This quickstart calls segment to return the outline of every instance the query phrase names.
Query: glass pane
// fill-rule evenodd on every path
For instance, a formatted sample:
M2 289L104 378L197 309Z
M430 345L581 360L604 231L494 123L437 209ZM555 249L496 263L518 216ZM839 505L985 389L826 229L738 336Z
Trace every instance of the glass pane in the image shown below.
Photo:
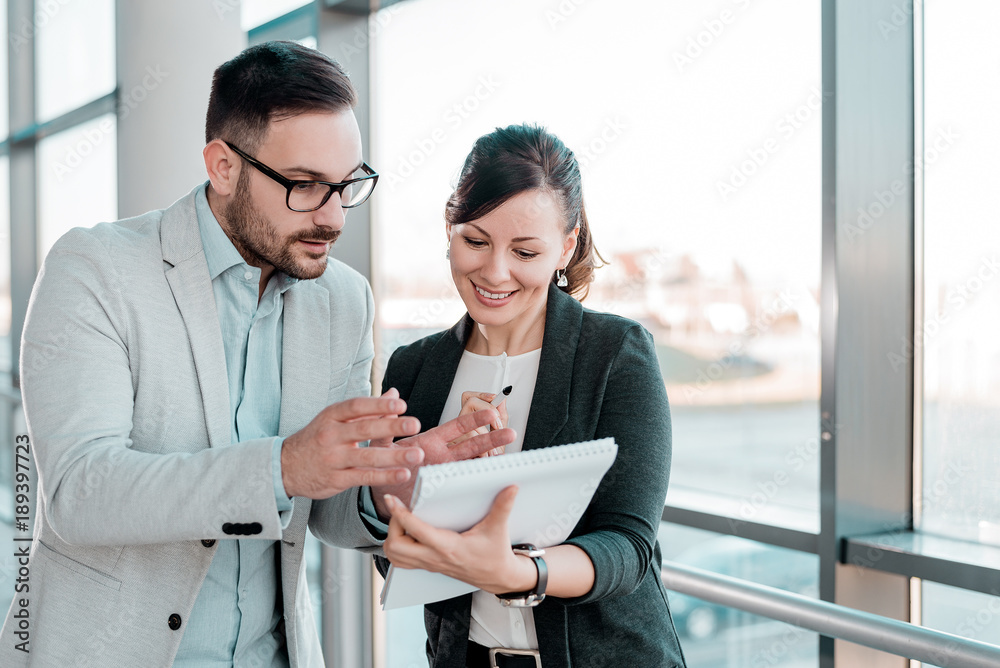
M540 5L534 0L509 0L500 12L494 3L425 0L391 7L375 16L380 38L373 42L375 60L372 165L382 176L374 194L377 326L377 373L395 347L453 324L464 312L445 259L444 205L461 164L477 137L510 123L531 122L545 125L575 151L582 165L588 214L597 248L612 264L600 270L585 306L638 319L654 334L674 417L674 457L668 501L729 514L738 519L818 529L819 344L818 309L821 225L820 2L778 4L637 2L624 11L612 0ZM387 637L394 638L422 637L419 614L388 616ZM389 649L399 666L423 661L422 642ZM443 40L427 39L444 24L466 26Z
M309 593L317 629L322 629L323 591L324 593L322 570L321 544L310 532L306 532L303 558L306 564Z
M12 312L12 308L10 284L11 280L10 251L10 201L9 156L0 156L0 372L5 373L11 371L11 359L10 332ZM4 382L1 374L0 382Z
M922 581L921 586L922 626L995 645L1000 645L1000 598L927 581ZM942 648L942 661L938 665L946 665L947 653L946 648ZM931 666L924 662L921 666Z
M1000 544L1000 449L996 448L1000 425L1000 317L996 305L1000 300L1000 229L992 219L994 185L1000 176L1000 167L993 158L1000 143L1000 129L992 112L1000 105L1000 90L981 84L1000 58L1000 44L990 35L989 26L1000 20L1000 5L986 0L962 0L943 2L935 0L924 4L924 151L923 164L925 218L924 222L923 327L914 342L904 342L889 360L905 361L915 350L923 356L923 472L921 529L948 536Z
M376 614L384 616L387 637L392 639L387 643L386 652L386 668L414 668L420 666L427 666L425 646L427 638L424 623L422 606L416 606L383 612L380 607L376 605Z
M5 48L0 48L0 138L6 138L9 133L8 78L8 48L14 49L15 53L19 53L22 48L21 32L29 26L21 26L21 31L16 28L9 33L9 47ZM7 2L2 2L0 6L0 34L7 34Z
M115 40L115 0L93 0L89 2L41 2L36 4L37 114L39 122L49 120L113 91L116 85Z
M241 26L244 31L249 31L274 19L302 6L309 4L311 0L241 0L240 4L241 14Z
M38 146L39 262L43 259L54 242L72 227L89 227L99 222L114 221L117 217L117 154L116 150L117 128L114 114L108 114L42 140Z
M749 666L796 668L818 665L818 635L807 630L674 592L668 592L671 611L689 666L703 668L742 668ZM664 559L816 598L818 594L819 560L815 555L769 546L749 540L663 523L659 533Z
M0 382L10 388L10 332L11 310L10 283L9 188L9 157L0 155L0 372ZM10 421L11 407L8 401L0 399L0 542L14 546L14 501L13 490L15 458L13 444L14 428ZM7 610L14 595L13 583L16 577L17 561L12 557L3 557L0 561L0 610Z
M405 3L380 13L373 127L378 127L373 166L382 176L376 192L380 269L375 279L384 356L401 343L453 324L464 311L448 272L442 211L454 178L475 138L499 126L524 121L543 123L575 150L582 164L587 206L596 245L611 265L600 270L586 305L637 319L654 333L674 416L674 458L669 502L710 508L743 519L813 529L818 526L820 184L820 2L753 5L753 10L718 2L713 13L702 3L639 2L627 13L611 0L541 11L532 0L517 0L498 13L487 3L426 0L418 6ZM446 41L426 39L445 20L474 28L452 33ZM413 62L421 62L422 77L413 77Z

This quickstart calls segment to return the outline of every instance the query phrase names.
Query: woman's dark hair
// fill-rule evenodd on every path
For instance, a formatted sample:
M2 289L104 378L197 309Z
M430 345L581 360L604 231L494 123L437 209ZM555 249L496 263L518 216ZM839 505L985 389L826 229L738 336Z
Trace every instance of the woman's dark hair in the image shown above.
M215 69L206 119L206 144L218 138L230 141L244 151L252 153L264 142L270 121L310 112L337 112L353 108L357 102L356 91L341 66L323 53L291 41L272 41L250 47Z
M476 141L461 170L456 188L448 200L445 209L445 220L450 225L466 223L485 216L518 194L533 190L546 192L554 196L562 211L565 222L564 233L568 234L579 224L576 249L565 270L568 285L561 289L581 300L586 297L595 269L605 263L593 245L583 201L580 169L574 154L558 138L536 125L522 124L499 128Z

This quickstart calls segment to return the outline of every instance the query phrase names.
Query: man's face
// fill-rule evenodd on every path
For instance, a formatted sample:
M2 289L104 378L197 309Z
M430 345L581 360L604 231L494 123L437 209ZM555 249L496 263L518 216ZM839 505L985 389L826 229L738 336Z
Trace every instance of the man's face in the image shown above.
M249 264L264 269L272 267L298 279L318 278L326 268L329 251L345 223L345 214L339 194L334 193L322 208L309 212L294 212L286 207L286 188L237 157L241 164L240 176L231 200L223 210L224 225L236 248ZM360 132L352 110L335 113L311 113L271 122L265 141L252 156L288 179L339 182L348 180L362 161Z

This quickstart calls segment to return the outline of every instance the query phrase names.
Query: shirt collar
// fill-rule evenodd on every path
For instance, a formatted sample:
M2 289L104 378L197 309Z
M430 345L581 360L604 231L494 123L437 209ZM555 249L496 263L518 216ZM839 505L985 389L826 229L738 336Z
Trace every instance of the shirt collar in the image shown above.
M195 201L196 213L206 259L212 281L231 267L246 263L222 228L209 205L206 194L208 181L205 186L197 190Z
M198 189L195 198L195 207L204 251L211 279L213 280L232 267L244 267L259 276L260 270L247 264L223 229L212 211L207 199L207 188L210 182L206 181L204 187ZM279 292L282 293L299 281L277 270L272 277L272 281Z

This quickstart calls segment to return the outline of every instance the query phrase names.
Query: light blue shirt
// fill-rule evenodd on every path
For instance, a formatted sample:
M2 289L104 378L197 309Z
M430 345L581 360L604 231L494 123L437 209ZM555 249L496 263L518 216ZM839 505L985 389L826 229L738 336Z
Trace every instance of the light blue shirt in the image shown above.
M247 265L224 232L208 205L205 187L196 194L196 212L222 333L228 376L232 447L239 447L239 442L276 435L279 428L283 323L283 293L298 281L280 272L274 272L258 302L261 269ZM173 666L187 668L288 667L288 660L284 637L275 630L283 616L276 541L257 539L221 539L192 611ZM292 502L285 494L281 479L280 454L282 439L275 437L272 458L272 477L282 528L290 522Z

